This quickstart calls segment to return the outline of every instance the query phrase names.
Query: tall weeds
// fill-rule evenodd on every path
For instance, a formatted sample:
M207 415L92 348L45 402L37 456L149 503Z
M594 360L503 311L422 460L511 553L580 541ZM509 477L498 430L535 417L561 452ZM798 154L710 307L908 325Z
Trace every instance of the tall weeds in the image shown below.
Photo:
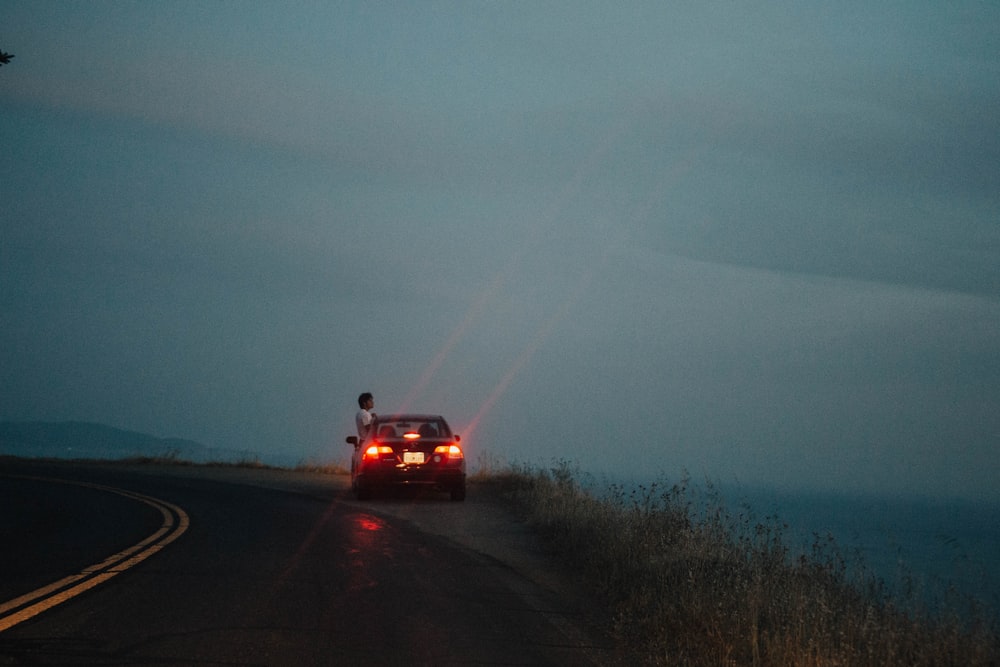
M711 491L697 501L687 482L629 489L613 486L600 498L582 488L574 471L564 462L548 470L517 468L491 475L556 552L612 610L613 632L621 643L650 665L873 666L1000 665L1000 644L995 620L981 614L918 611L900 603L874 578L850 567L831 539L817 538L810 554L792 555L783 540L783 526L773 517L759 523L749 512L732 515Z

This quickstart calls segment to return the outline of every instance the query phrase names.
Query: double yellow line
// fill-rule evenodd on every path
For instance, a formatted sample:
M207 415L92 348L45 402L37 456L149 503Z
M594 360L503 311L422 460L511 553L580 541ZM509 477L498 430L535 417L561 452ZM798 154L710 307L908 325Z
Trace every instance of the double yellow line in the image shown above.
M14 599L0 604L0 633L18 624L60 604L102 583L148 558L182 535L189 526L189 517L181 508L171 503L126 490L91 483L36 477L22 477L39 481L76 485L117 494L142 502L159 510L163 517L163 523L157 531L137 544L111 556L101 562L69 576Z

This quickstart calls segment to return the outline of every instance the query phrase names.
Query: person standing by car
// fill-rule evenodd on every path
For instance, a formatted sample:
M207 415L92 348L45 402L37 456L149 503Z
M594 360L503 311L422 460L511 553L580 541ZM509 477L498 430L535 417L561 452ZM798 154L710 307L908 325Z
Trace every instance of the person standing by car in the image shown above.
M356 415L356 424L359 440L359 444L367 434L376 416L372 410L374 406L374 400L373 395L369 392L364 392L358 398L359 410Z

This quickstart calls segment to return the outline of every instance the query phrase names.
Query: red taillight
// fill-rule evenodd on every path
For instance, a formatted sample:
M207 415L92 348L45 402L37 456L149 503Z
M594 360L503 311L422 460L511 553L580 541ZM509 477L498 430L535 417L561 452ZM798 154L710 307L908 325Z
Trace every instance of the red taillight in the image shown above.
M440 445L435 448L434 453L448 456L449 458L460 459L464 457L462 450L458 445L453 444L449 445Z
M394 453L392 447L381 445L377 445L373 444L366 449L363 456L363 460L376 460L380 459L382 455L386 454L391 455Z

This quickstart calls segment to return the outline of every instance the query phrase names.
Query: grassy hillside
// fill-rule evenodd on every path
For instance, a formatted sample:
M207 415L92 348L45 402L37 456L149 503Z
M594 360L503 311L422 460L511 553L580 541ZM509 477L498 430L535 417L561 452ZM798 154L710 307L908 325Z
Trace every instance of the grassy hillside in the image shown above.
M162 438L94 423L73 421L59 422L6 422L0 422L0 454L33 458L96 459L149 458L169 458L199 462L214 460L228 461L246 457L246 453L217 450L193 441L174 438Z
M783 540L782 526L728 513L721 503L693 497L685 482L665 488L612 489L599 498L583 489L571 470L563 466L545 470L511 468L477 476L508 498L550 546L554 555L577 577L579 585L597 593L610 612L614 633L622 646L636 652L643 664L681 666L749 665L783 667L835 665L883 667L1000 665L1000 641L996 618L974 600L955 598L932 612L913 600L897 599L874 578L851 569L831 539L818 539L811 553L794 556Z

